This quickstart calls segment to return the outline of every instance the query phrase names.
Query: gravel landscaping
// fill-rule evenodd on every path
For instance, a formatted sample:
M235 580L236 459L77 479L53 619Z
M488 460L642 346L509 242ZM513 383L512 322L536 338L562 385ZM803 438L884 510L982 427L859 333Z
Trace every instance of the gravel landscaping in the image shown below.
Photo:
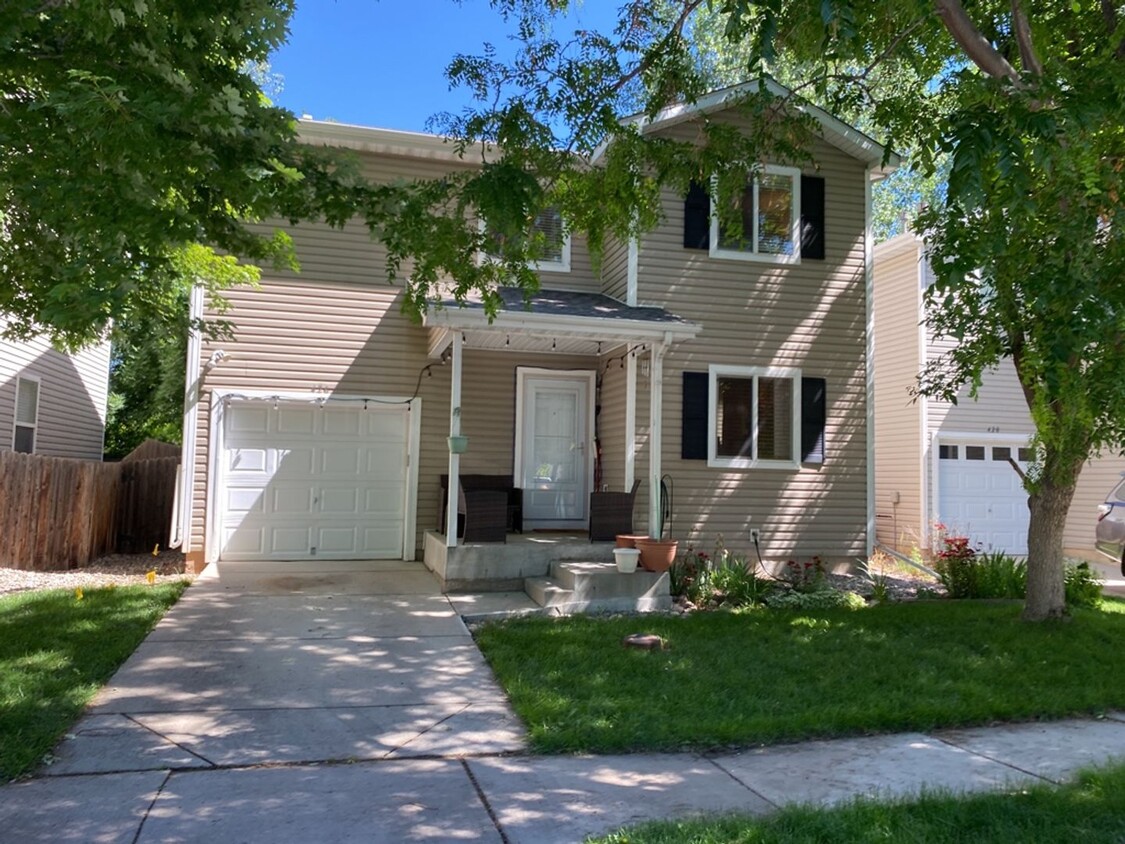
M165 549L155 556L151 553L110 555L98 559L85 566L73 569L54 571L28 571L0 566L0 595L36 590L57 589L92 588L115 585L145 584L150 571L156 571L156 582L161 583L192 579L193 575L185 574L185 560L183 554L175 550Z

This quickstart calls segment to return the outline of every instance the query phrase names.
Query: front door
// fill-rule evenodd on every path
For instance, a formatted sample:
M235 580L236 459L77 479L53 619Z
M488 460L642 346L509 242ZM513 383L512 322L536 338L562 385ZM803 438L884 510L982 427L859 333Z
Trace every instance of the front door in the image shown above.
M558 371L518 368L517 373L518 400L517 404L516 473L523 490L524 525L533 528L584 528L587 524L589 494L593 471L592 436L592 396L595 373L584 371Z

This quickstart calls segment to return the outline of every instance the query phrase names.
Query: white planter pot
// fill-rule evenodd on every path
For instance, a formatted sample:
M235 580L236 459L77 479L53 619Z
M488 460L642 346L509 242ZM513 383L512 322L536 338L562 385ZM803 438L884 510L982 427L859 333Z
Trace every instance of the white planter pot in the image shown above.
M621 573L629 574L636 571L640 554L640 551L634 548L615 548L614 553L617 570Z

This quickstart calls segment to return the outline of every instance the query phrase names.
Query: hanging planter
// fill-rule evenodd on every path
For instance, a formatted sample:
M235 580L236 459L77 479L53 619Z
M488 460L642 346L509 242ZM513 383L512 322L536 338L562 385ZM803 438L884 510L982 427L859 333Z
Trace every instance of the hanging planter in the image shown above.
M460 435L455 436L449 436L447 440L449 451L454 454L462 454L468 451L469 436Z

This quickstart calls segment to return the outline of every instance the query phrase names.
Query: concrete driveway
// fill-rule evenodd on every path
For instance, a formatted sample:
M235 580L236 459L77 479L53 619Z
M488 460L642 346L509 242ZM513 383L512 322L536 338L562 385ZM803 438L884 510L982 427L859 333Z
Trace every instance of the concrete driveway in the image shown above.
M536 757L524 754L524 733L464 626L429 574L415 563L284 571L240 567L200 578L113 678L36 779L0 788L0 840L27 842L396 842L411 841L572 842L644 819L737 811L759 815L793 802L829 804L861 795L910 795L927 788L977 791L1062 781L1084 766L1125 757L1125 713L1110 713L1106 718L816 742L713 755L686 754Z

